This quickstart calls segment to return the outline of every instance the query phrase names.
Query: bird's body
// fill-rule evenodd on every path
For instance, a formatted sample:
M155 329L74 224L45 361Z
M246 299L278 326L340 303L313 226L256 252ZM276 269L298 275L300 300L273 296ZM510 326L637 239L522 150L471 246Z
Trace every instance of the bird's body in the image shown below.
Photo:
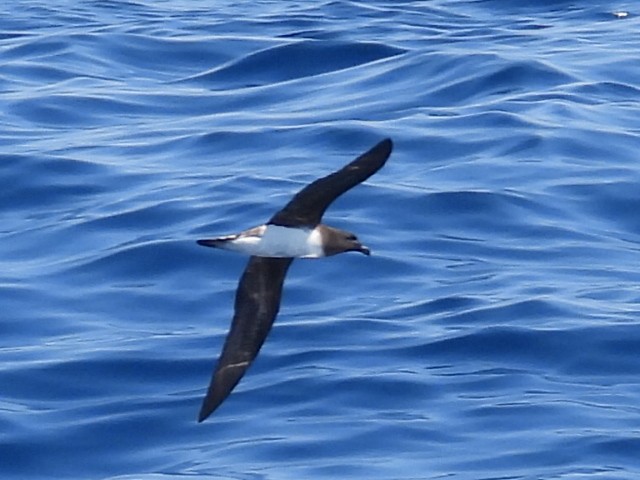
M203 241L200 244L239 252L255 256L281 258L285 257L298 258L317 258L325 256L322 247L321 228L300 228L266 224L242 232L238 234L225 236Z
M232 323L201 408L198 420L203 421L226 399L257 355L269 332L279 309L284 279L294 258L318 258L353 251L369 255L369 249L360 243L355 234L320 223L325 210L339 196L376 173L386 162L392 150L392 142L387 138L341 169L313 182L297 193L291 201L265 224L233 235L197 240L200 245L231 250L251 255L237 288Z

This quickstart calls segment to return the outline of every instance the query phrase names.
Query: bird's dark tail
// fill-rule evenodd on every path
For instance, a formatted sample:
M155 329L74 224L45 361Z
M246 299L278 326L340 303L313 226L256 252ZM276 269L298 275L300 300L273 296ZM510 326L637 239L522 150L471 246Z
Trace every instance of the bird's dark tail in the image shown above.
M197 240L197 244L208 247L219 248L225 248L225 244L231 241L236 239L239 235L229 235L227 236L223 236L210 239L203 239Z

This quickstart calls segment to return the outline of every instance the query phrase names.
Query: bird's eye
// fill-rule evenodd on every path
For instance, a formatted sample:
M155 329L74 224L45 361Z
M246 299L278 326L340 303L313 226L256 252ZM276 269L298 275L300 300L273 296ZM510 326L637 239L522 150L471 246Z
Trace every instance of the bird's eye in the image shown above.
M347 236L348 240L353 241L357 240L357 237L353 234L351 234Z

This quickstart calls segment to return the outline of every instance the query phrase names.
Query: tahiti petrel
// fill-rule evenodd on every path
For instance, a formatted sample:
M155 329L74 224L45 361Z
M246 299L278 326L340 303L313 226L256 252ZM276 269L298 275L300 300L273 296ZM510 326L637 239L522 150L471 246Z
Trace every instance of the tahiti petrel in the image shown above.
M308 185L295 195L291 201L265 224L236 234L197 241L200 245L237 251L251 255L247 266L240 280L236 293L233 320L199 414L198 421L202 422L224 401L240 380L257 355L269 332L279 309L283 284L286 273L294 258L318 258L355 250L369 256L370 250L360 243L355 235L320 223L324 212L336 198L373 175L385 164L392 150L392 140L385 139L341 169Z

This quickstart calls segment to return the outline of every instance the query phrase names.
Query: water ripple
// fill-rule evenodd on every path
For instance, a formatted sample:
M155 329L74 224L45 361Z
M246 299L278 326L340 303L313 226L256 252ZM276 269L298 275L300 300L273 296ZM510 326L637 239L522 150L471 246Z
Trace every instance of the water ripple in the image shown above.
M1 8L0 135L0 310L0 385L0 478L137 479L200 478L273 479L295 478L438 479L638 478L637 460L640 280L637 95L640 90L638 16L632 7L560 2L369 2L267 3L217 2L215 8L183 2L113 1L50 4L30 0ZM386 135L394 138L394 156L380 173L333 204L325 218L327 223L356 231L374 254L294 262L286 283L280 315L254 366L212 420L198 426L194 417L231 319L235 287L247 260L243 256L197 247L195 238L233 232L265 221L306 183L337 168Z

